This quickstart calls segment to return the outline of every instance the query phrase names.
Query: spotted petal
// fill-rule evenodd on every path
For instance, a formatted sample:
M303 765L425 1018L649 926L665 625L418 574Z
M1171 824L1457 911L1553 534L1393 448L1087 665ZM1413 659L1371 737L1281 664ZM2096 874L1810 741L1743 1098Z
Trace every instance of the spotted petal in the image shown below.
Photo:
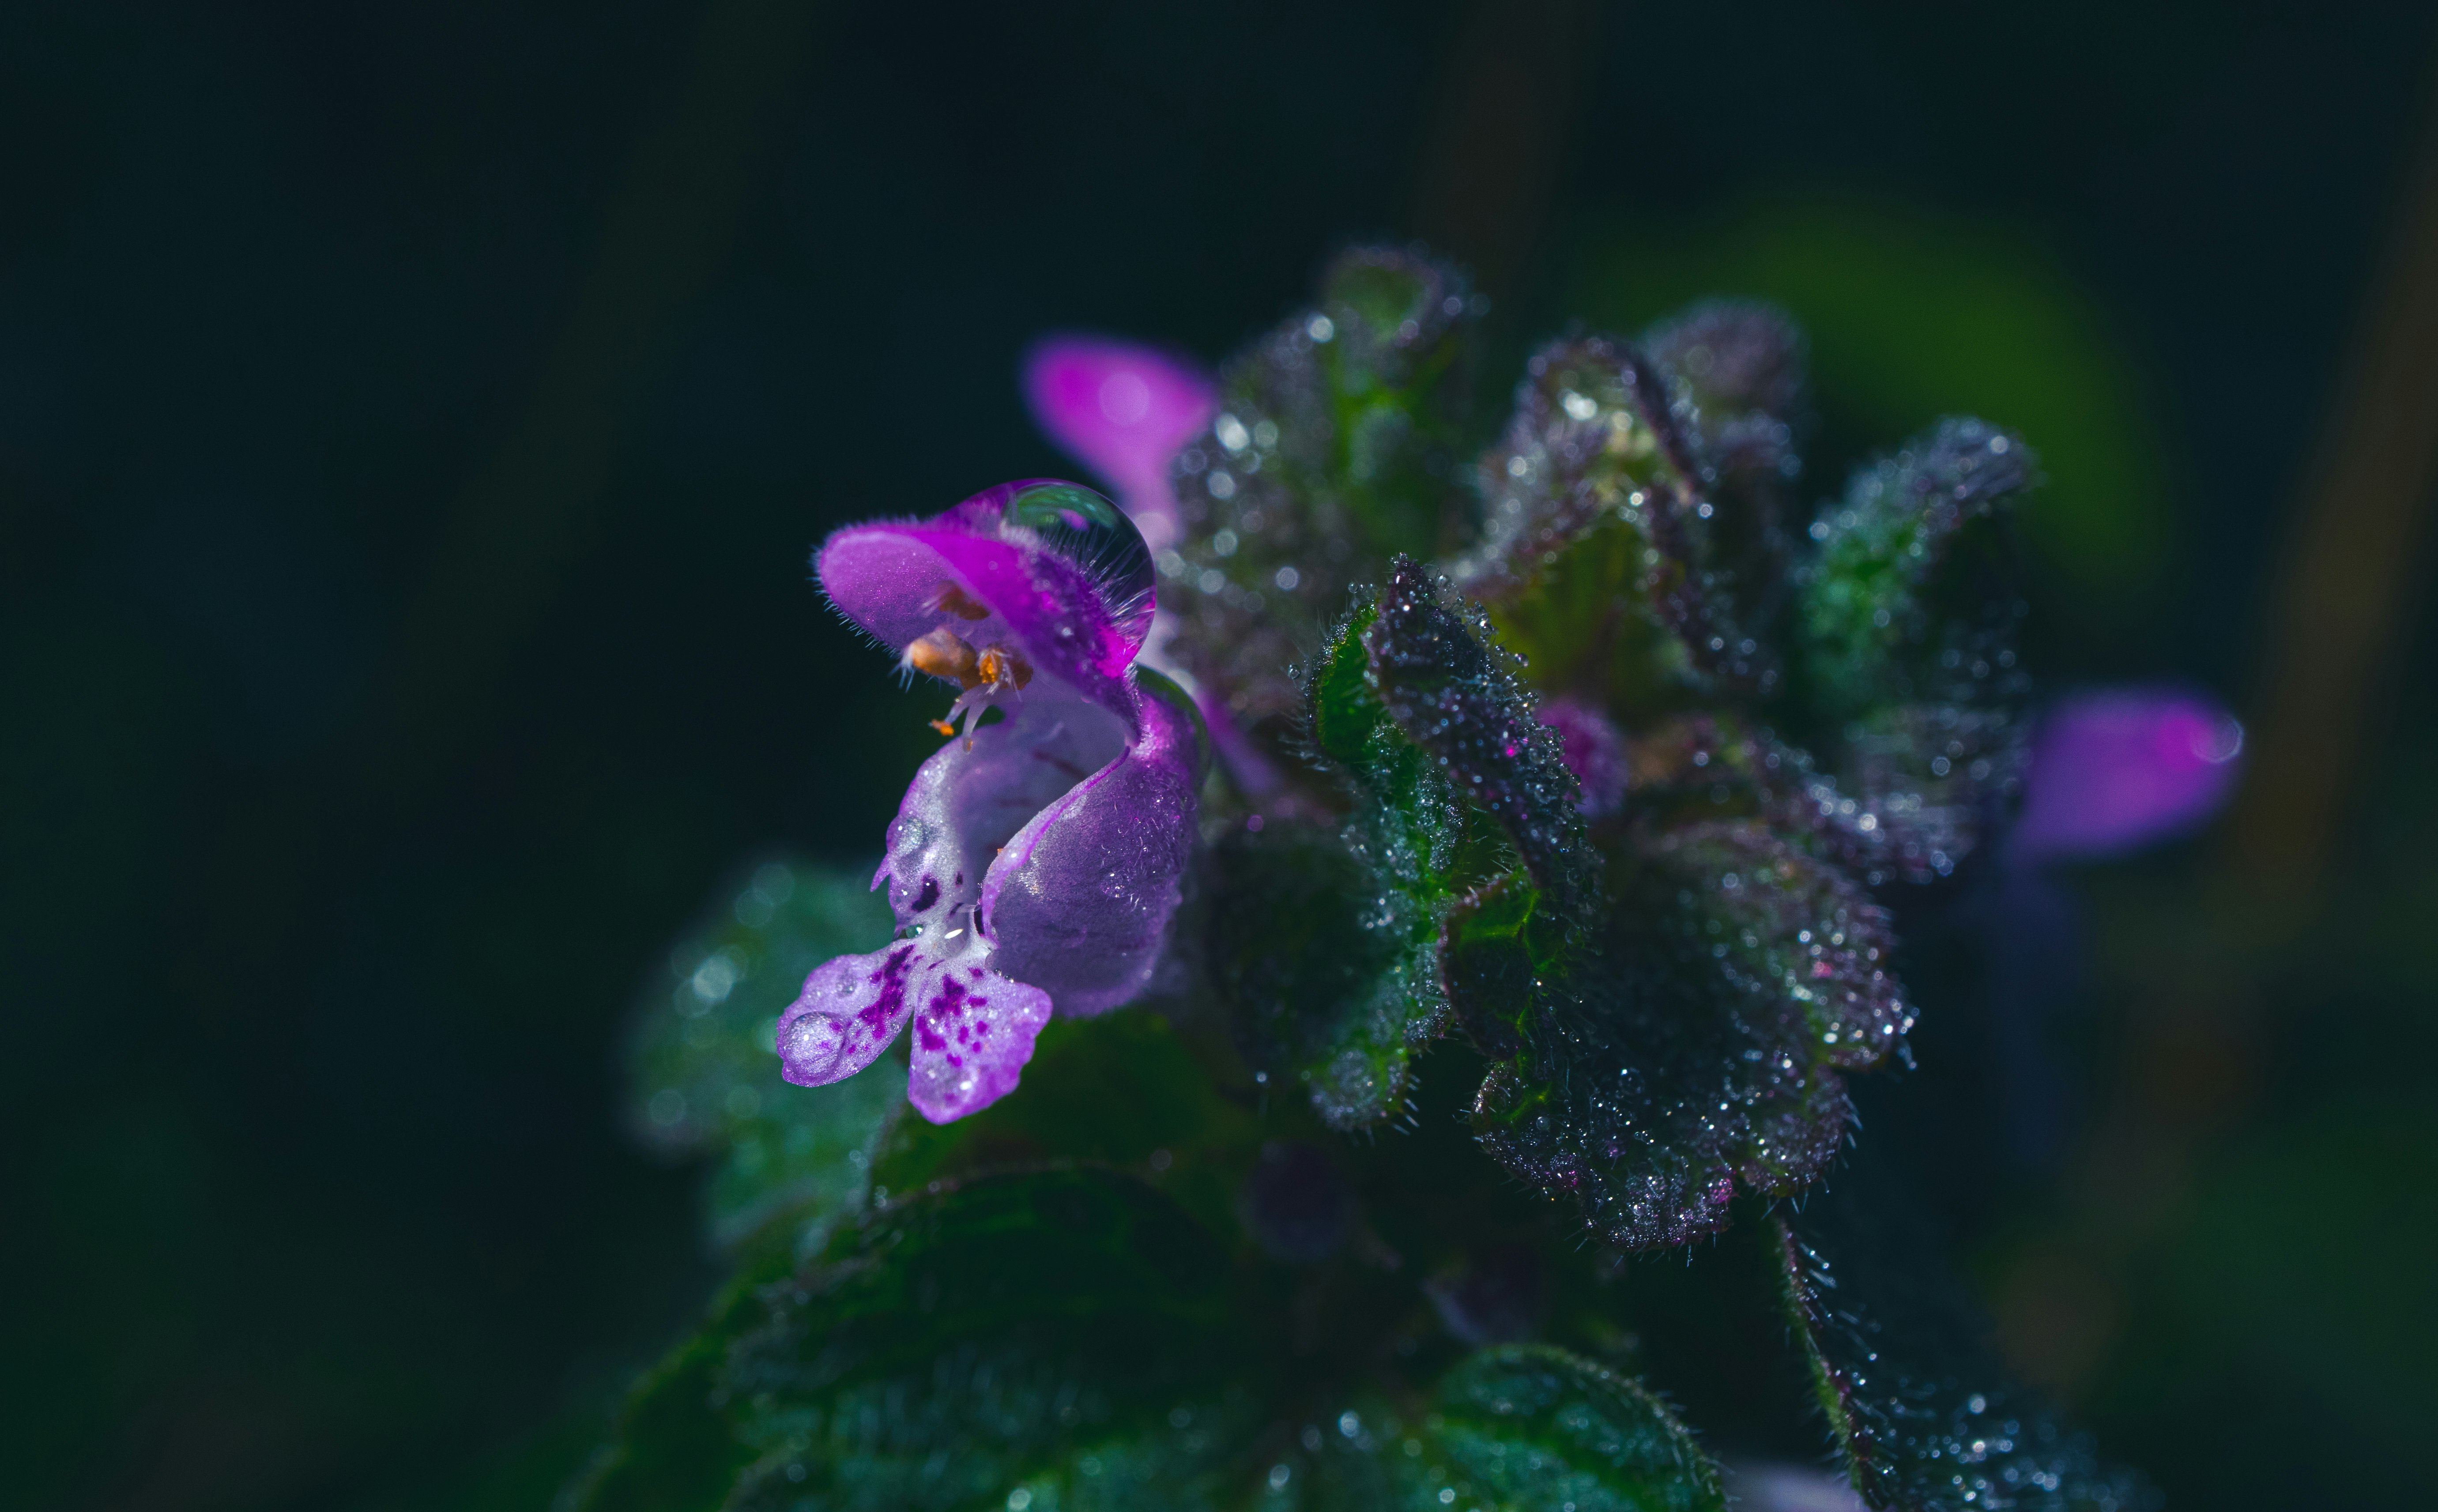
M811 973L799 999L782 1015L775 1037L786 1081L815 1087L844 1079L871 1064L910 1019L914 1027L909 1098L926 1117L938 1124L963 1117L1012 1091L1051 1010L1050 996L1036 987L1006 979L982 964L987 952L978 943L944 955L928 938L898 941L877 952L835 958Z

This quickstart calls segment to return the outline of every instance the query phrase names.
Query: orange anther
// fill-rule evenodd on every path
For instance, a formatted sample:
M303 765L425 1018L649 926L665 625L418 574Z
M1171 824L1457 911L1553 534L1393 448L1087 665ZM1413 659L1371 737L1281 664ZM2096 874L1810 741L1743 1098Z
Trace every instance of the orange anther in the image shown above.
M927 607L935 612L946 613L966 621L977 621L988 618L992 611L974 599L954 582L943 581L927 603Z
M977 676L978 659L975 648L944 626L906 646L903 659L906 666L928 675L957 682L963 688L973 688L982 679Z

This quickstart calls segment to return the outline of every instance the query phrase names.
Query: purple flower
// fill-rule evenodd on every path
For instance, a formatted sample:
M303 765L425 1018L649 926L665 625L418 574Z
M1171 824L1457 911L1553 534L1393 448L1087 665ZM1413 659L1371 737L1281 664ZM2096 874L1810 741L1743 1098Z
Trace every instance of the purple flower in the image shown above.
M972 1113L1013 1089L1050 1014L1095 1015L1141 991L1163 947L1194 827L1201 743L1189 704L1160 677L1134 666L1154 612L1153 568L1141 536L1107 499L1072 484L1035 480L998 486L928 521L882 521L839 530L819 550L815 570L837 610L897 656L902 667L959 685L958 698L935 727L950 738L918 771L890 828L875 888L886 882L900 938L876 952L835 959L815 969L776 1029L786 1079L808 1087L842 1079L871 1063L911 1021L910 1102L936 1124Z
M1168 468L1177 450L1209 423L1216 403L1212 383L1198 369L1144 347L1092 337L1064 335L1044 338L1028 352L1023 370L1024 390L1038 424L1058 445L1116 487L1120 501L1157 549L1175 543L1175 507Z
M2060 703L2044 719L2034 740L2023 810L2012 833L2009 858L2019 864L2120 853L2200 826L2230 797L2239 768L2242 728L2221 706L2200 695L2173 689L2116 688L2091 693Z

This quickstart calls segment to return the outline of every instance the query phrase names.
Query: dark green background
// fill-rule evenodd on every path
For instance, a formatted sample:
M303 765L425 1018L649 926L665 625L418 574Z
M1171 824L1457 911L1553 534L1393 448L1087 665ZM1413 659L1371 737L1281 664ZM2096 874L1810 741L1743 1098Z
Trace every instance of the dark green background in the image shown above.
M0 10L0 1502L36 1508L539 1505L618 1384L691 1314L704 1287L689 1171L655 1168L619 1135L616 1039L634 987L725 875L773 845L847 859L873 849L932 712L827 617L807 583L807 547L846 518L934 509L1002 478L1069 470L1031 431L1013 383L1021 345L1044 329L1085 325L1217 357L1281 313L1334 245L1434 222L1433 133L1466 87L1468 11L1447 4L878 8L674 4L152 7L95 0ZM1498 288L1499 374L1570 312L1634 322L1699 291L1774 293L1815 325L1825 422L1812 485L1947 406L1981 405L2051 450L2058 503L2041 523L2045 665L2069 679L2179 676L2248 700L2290 512L2416 132L2434 35L2427 6L1785 4L1615 8L1575 59L1556 177ZM2352 791L2339 903L2272 980L2264 1085L2206 1152L2194 1203L2148 1248L2080 1407L2186 1506L2400 1503L2424 1479L2407 1454L2431 1406L2432 1037L2426 921L2438 910L2431 628L2420 618ZM2098 907L2078 1076L2100 1075L2110 1005L2137 990L2207 851L2191 847L2084 880ZM1954 1179L1969 1251L1990 1274L2067 1191L2058 1168ZM1922 1086L1976 1086L1969 969L1947 1005L1929 990ZM1991 1131L1970 1097L1922 1095L1889 1114L1908 1138L1978 1151Z

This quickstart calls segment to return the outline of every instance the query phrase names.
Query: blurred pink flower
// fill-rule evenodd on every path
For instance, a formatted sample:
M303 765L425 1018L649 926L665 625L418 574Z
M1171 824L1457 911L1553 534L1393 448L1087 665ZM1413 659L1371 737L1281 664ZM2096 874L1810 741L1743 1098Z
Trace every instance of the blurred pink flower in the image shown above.
M1176 451L1209 423L1216 404L1214 384L1199 367L1142 346L1090 336L1064 334L1041 338L1025 356L1022 374L1025 396L1039 427L1061 448L1109 482L1155 552L1172 546L1176 540L1175 505L1167 471Z
M2218 810L2231 795L2240 769L2243 729L2223 707L2204 695L2173 688L2119 687L2098 690L2063 701L2049 711L2035 736L2022 812L2012 832L2009 858L2019 864L2119 854L2197 827Z

